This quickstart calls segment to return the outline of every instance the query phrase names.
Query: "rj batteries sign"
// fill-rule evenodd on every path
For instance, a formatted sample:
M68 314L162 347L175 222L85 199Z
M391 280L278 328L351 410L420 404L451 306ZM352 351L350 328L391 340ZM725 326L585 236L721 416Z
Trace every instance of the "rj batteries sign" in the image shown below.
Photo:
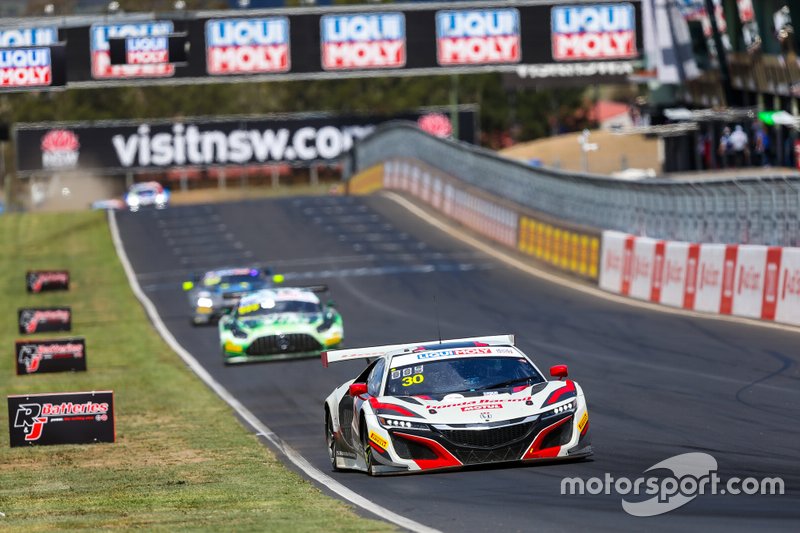
M18 325L20 334L30 334L44 332L71 331L71 309L68 307L54 307L52 308L22 308L18 310Z
M84 338L69 338L67 339L37 340L22 340L16 341L15 348L16 370L18 375L27 375L37 373L42 373L68 371L86 371L86 347Z
M73 444L86 444L104 442L115 442L115 429L113 391L62 393L8 396L8 415L11 447L38 445Z

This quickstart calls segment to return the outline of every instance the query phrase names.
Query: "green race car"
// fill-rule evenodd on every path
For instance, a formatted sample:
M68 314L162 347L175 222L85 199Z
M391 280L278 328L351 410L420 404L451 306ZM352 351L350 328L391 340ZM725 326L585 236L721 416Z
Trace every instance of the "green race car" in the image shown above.
M324 285L306 288L277 288L263 289L243 297L230 313L223 316L218 323L222 351L226 364L317 356L326 350L338 347L343 340L343 329L342 318L331 302L323 305L316 293L328 291Z

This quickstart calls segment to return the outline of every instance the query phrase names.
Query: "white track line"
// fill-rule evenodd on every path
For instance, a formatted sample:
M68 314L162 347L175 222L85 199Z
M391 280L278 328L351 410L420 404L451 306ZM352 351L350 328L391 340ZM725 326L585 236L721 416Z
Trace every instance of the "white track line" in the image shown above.
M318 469L279 437L228 391L201 365L195 357L181 346L163 322L154 305L141 288L122 244L114 211L109 209L108 220L113 243L133 293L141 303L157 331L166 342L201 380L236 411L257 433L265 438L289 460L309 477L349 502L379 517L408 530L425 533L438 533L438 530L426 526L389 510L364 497L343 485Z
M486 243L470 235L463 230L448 222L443 221L440 217L431 217L431 213L422 209L404 197L396 193L384 190L381 194L397 203L421 219L457 239L511 266L543 280L597 297L618 303L654 311L676 315L743 324L781 330L793 333L800 333L800 328L777 323L727 315L715 315L686 310L633 299L607 292L595 287L591 286L548 272L497 249Z

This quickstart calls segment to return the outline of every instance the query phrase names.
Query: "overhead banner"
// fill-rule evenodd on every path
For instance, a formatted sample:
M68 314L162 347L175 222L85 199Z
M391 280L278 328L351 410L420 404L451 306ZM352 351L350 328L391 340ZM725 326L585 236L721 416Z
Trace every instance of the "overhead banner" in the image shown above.
M525 0L518 2L452 2L437 4L330 6L322 13L316 9L235 11L228 17L220 17L220 12L185 12L181 18L143 20L141 14L99 18L92 25L63 28L61 36L69 45L68 83L89 87L99 82L115 84L201 82L222 77L229 81L335 78L350 76L423 75L495 71L516 72L517 67L531 68L538 78L590 77L602 81L606 72L596 66L603 61L636 65L642 56L641 4L640 0L582 2ZM175 33L186 35L190 48L186 63L163 62L166 55L164 37ZM111 61L110 41L125 38L127 49L113 57L128 57L128 63L116 65ZM565 65L570 68L542 69L554 65ZM593 64L593 68L580 70L581 64Z
M51 46L40 46L5 48L0 48L0 91L12 91L61 87L66 84L66 74L65 49L64 45L53 45Z
M26 274L26 286L27 292L36 293L48 291L69 290L69 271L62 270L56 271L28 271Z
M11 447L38 445L109 443L115 442L115 429L113 391L62 393L7 396L8 416Z
M76 338L41 340L17 340L15 346L15 354L17 375L25 375L54 372L73 371L86 371L86 348L84 338Z
M24 334L29 334L45 332L71 331L71 309L68 307L51 307L49 308L22 308L18 310L18 319L19 333Z
M212 166L284 163L302 166L317 162L336 160L358 140L370 134L378 124L391 120L412 120L425 127L433 123L449 122L448 116L439 111L420 111L391 116L300 114L278 117L248 117L224 119L190 118L179 121L64 123L54 125L20 124L15 129L17 157L17 168L21 175L38 171L53 171L73 169L106 169L110 170L161 169L177 166L207 167ZM458 114L460 141L475 142L475 109L462 109Z

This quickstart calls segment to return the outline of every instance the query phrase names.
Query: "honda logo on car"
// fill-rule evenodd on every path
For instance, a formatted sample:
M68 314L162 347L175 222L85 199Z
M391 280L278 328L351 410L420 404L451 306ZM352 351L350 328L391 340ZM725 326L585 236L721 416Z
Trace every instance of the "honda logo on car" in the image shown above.
M406 55L405 19L403 13L376 13L372 14L336 15L326 15L321 18L322 69L329 70L384 68L397 68L405 66Z
M52 73L51 50L45 46L38 48L12 48L0 50L0 87L15 87L48 86L52 84Z
M168 37L163 36L157 37L134 37L126 39L125 43L126 49L126 63L131 65L142 64L158 64L169 63L169 54Z
M154 21L154 22L119 24L95 24L91 26L90 48L91 52L92 76L97 79L140 77L166 77L174 75L175 67L168 63L156 63L116 65L111 65L109 38L126 38L126 47L128 38L140 38L158 36L167 36L173 32L173 23L169 21Z
M439 65L472 65L506 63L515 63L520 61L520 25L519 12L515 9L440 11L436 13L437 40L437 57Z
M575 5L554 7L551 11L552 37L552 56L556 61L634 58L638 55L636 45L634 7L630 4L603 4L601 5Z
M209 74L219 75L287 72L290 68L289 21L284 16L252 19L232 19L210 20L206 23L206 48L207 70Z

